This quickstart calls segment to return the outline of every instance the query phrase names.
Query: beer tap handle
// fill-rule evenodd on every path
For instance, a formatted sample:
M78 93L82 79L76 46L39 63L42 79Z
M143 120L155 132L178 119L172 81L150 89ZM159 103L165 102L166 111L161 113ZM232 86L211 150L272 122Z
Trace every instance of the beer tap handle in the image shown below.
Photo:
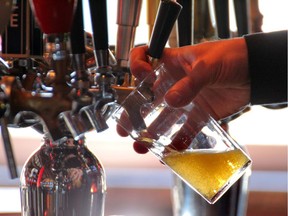
M87 71L86 70L86 65L85 54L86 52L84 35L84 26L83 15L82 0L78 0L77 7L75 11L73 24L71 30L70 36L71 40L71 49L73 61L74 70L76 71L76 81L84 81L85 83L80 84L79 82L77 83L78 87L83 88L83 87L88 89L89 87L89 76Z
M84 29L83 17L82 0L78 0L77 7L75 11L73 23L70 35L71 41L71 48L72 54L81 54L86 52L85 48Z
M106 0L89 0L90 11L91 17L91 21L93 33L93 40L95 52L95 58L99 67L107 67L109 64L109 54L108 47L109 49L108 40L108 34L107 13L107 9Z
M174 1L161 1L158 10L153 30L147 52L151 64L154 65L154 61L157 65L157 60L161 58L161 56L166 44L173 27L181 11L182 7L180 4Z
M193 22L192 24L193 8L193 1L195 0L178 0L178 3L181 4L183 8L178 18L178 26L177 24L178 32L178 36L179 40L178 43L179 47L193 44L193 34L192 30Z
M236 21L238 32L238 36L242 36L249 33L249 25L248 16L249 18L248 11L247 0L234 0L235 13Z
M161 1L158 10L156 17L155 22L150 41L147 52L149 62L154 69L158 65L158 61L161 57L162 53L167 42L173 27L180 13L182 6L178 3L174 1ZM138 103L132 103L128 98L126 102L123 106L128 114L132 124L134 128L141 129L147 128L146 127L145 123L141 114L141 108L144 103L147 103L147 101L141 99L151 96L151 101L153 97L153 93L150 89L150 83L143 82L140 88L143 88L142 91L148 94L144 97L140 95Z
M216 22L218 34L218 37L222 39L230 38L230 34L229 19L229 1L227 0L214 0L215 14L216 18Z
M158 60L161 56L176 20L178 17L182 8L180 4L175 1L169 1L161 1L158 8L152 33L151 34L150 41L147 53L148 59L151 65L155 68L158 63ZM117 102L121 104L127 96L133 89L128 87L119 87L113 86L117 93L118 97ZM131 109L130 107L127 107L127 111Z
M75 0L69 0L53 1L53 3L50 1L45 0L45 1L34 0L30 0L30 4L35 16L42 31L47 34L53 34L58 33L56 34L66 33L71 31L71 27L72 25L74 12L77 1Z

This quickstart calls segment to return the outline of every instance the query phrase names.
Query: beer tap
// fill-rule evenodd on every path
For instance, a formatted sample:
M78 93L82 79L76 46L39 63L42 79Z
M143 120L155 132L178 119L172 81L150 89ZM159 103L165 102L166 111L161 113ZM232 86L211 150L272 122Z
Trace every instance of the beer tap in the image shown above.
M72 101L72 105L71 110L64 111L60 114L60 118L64 120L65 124L71 133L75 140L77 140L84 135L84 133L88 131L93 129L93 127L84 115L82 117L80 111L83 107L90 106L93 102L93 94L89 91L90 83L89 78L89 74L86 68L86 58L85 37L83 17L82 0L77 0L77 7L75 11L73 25L70 33L71 51L72 69L73 71L70 76L71 80L71 85L72 89L71 93Z
M94 119L98 120L94 122L94 126L98 132L102 131L108 128L106 121L112 112L115 100L116 92L112 87L115 83L115 78L112 71L112 68L109 63L110 55L108 40L107 8L106 0L98 0L100 1L89 0L89 4L91 13L91 21L93 34L93 38L94 52L96 63L96 85L98 89L94 94L95 103L92 112L86 109L86 113L91 113L87 116L93 115Z
M250 31L249 21L248 8L248 4L247 0L234 0L235 13L236 23L238 31L238 36L242 36L249 33Z
M230 38L231 37L230 30L229 7L229 1L227 0L214 0L215 11L217 26L218 34L219 38L224 39ZM234 0L234 6L236 22L238 32L238 36L243 36L244 34L248 34L250 30L248 19L249 15L248 14L248 5L246 0Z
M17 53L16 50L20 51L24 47L26 48L27 53L30 52L28 48L30 44L26 40L27 44L20 49L18 49L19 46L15 46L10 50L11 41L15 42L15 37L17 35L12 33L22 28L27 30L27 34L29 34L27 29L32 30L27 22L27 28L21 27L13 24L18 22L14 19L10 19L10 24L6 26L12 13L20 12L15 10L19 2L8 0L0 0L0 32L2 35L2 47L0 60L1 94L0 102L1 104L1 121L1 132L4 146L8 162L11 178L16 178L17 176L16 164L14 158L8 127L26 126L30 126L34 124L38 121L34 115L23 110L22 112L15 115L12 111L13 107L17 106L16 104L12 105L10 104L11 100L11 94L14 90L13 87L15 83L21 84L24 88L30 91L34 79L36 74L32 69L35 59L27 58L27 55L23 53ZM28 4L25 0L23 3L22 13L23 11L27 12L21 15L26 18L30 16L30 11L25 9L27 9ZM36 52L31 50L31 54L36 54ZM13 36L8 38L8 35ZM20 34L21 38L24 36ZM14 41L12 40L14 35Z
M219 38L224 39L230 38L229 13L229 1L227 0L214 0L215 13L217 26L218 36Z
M117 25L118 23L117 40L115 54L117 61L117 66L112 68L118 79L117 82L119 85L112 86L115 91L116 91L117 95L117 101L120 102L124 100L129 93L133 90L135 86L134 79L130 72L129 65L129 55L130 51L134 46L134 42L136 31L139 21L141 10L142 4L142 0L119 0L117 6L118 10L117 11ZM119 82L119 77L121 79Z
M72 105L70 95L71 88L67 83L67 76L69 75L67 67L68 63L68 55L66 46L68 37L67 33L70 32L73 19L73 15L76 1L55 1L51 2L46 1L30 0L31 6L40 27L49 41L53 41L51 48L51 68L53 68L55 75L51 83L52 91L42 91L38 92L25 89L21 82L17 79L13 82L10 95L10 114L13 116L18 116L24 113L31 112L37 115L50 136L53 140L57 140L63 138L63 133L60 129L64 127L58 117L60 113L71 109ZM49 15L53 12L53 16Z
M211 14L209 9L211 4L210 5L211 2L207 0L194 0L194 6L193 13L194 15L192 19L193 19L193 44L201 43L201 42L209 40L213 40L216 38L216 34L214 26L212 24L212 14Z
M182 10L178 18L177 24L178 36L178 44L179 46L183 46L193 44L193 30L192 32L193 27L192 16L193 16L194 2L193 0L178 0L177 2L183 6Z

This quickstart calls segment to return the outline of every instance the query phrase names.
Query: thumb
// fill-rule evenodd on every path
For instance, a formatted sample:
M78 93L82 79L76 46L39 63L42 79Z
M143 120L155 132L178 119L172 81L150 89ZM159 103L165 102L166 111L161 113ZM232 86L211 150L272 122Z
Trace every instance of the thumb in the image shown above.
M206 72L205 67L205 63L202 61L197 62L194 67L189 66L186 70L185 69L187 75L175 83L169 90L165 95L165 99L168 104L173 107L181 107L186 105L192 101L199 93L203 87L209 83L211 78L209 74Z

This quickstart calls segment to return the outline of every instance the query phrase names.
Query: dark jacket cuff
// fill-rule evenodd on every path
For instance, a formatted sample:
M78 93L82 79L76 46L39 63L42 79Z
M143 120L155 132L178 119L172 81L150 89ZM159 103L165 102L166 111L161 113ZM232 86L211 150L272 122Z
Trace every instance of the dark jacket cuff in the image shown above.
M262 104L280 103L287 102L287 30L283 31L267 33L260 33L248 35L244 36L247 45L248 51L249 68L251 80L251 104Z

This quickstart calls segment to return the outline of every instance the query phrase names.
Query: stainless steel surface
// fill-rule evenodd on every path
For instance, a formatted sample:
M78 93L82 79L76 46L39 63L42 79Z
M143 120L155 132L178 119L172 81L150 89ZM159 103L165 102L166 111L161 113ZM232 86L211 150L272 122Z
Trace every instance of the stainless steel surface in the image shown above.
M134 45L134 41L135 37L136 29L139 23L140 11L141 13L142 0L119 0L118 3L117 20L118 28L117 35L116 50L116 54L115 54L117 61L118 59L119 66L124 67L128 67L129 52Z

